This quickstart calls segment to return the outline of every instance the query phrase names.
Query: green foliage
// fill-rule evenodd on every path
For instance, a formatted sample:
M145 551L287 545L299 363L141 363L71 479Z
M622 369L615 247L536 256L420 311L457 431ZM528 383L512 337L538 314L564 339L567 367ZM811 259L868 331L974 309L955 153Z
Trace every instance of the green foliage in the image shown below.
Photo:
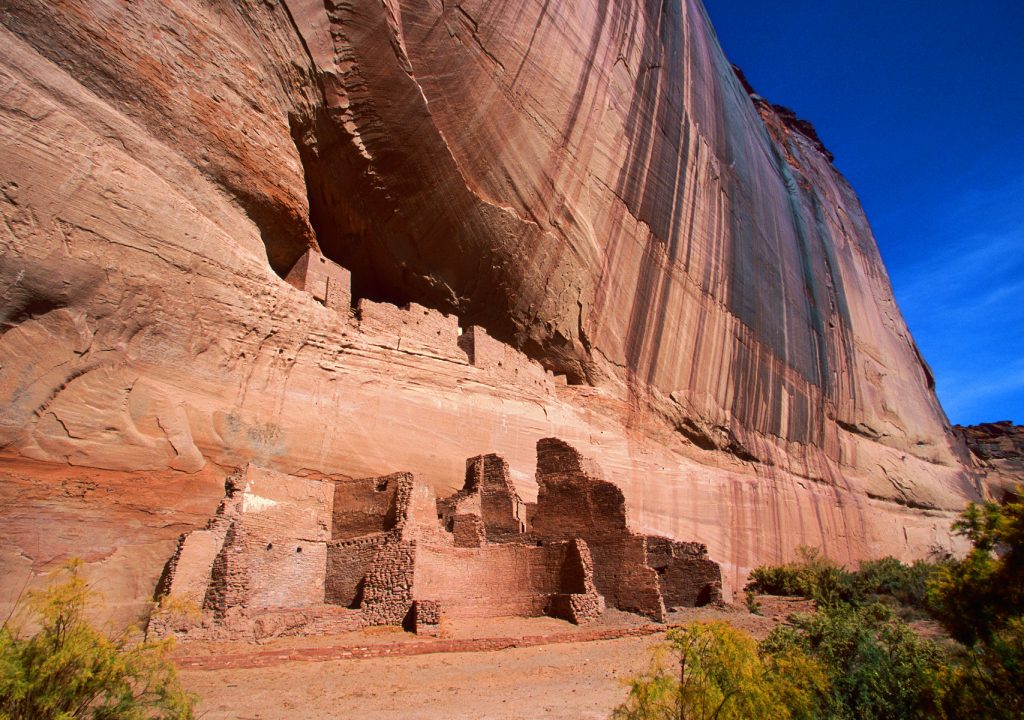
M794 627L777 627L762 644L762 652L775 655L791 647L805 652L825 668L831 691L823 703L818 717L834 720L870 720L886 718L942 718L943 682L946 654L939 644L920 638L885 605L874 604L856 608L845 605L831 607L827 611L793 617Z
M954 525L954 531L971 541L972 549L963 560L953 559L943 564L928 589L929 604L934 614L954 638L965 644L966 648L946 679L950 689L947 705L957 717L1024 718L1024 503L1019 501L1000 506L991 502L980 505L971 504Z
M801 548L798 562L755 568L747 587L747 604L752 613L759 609L755 592L806 597L815 600L818 612L790 617L790 625L778 627L753 651L750 639L716 626L693 625L670 638L670 651L678 661L678 670L659 659L648 673L632 680L630 700L617 711L616 718L818 718L830 720L863 720L969 718L1012 720L1024 717L1024 503L970 505L952 529L970 541L973 549L962 559L904 564L891 557L863 563L853 572L825 558L815 549ZM926 610L933 614L959 643L940 643L919 637L893 610L906 614Z
M832 561L822 556L817 548L803 547L798 549L800 560L777 566L764 566L753 569L747 589L769 594L791 596L800 596L814 599L820 606L832 606L848 597L852 590L852 578L850 573Z
M1024 502L1009 503L1003 506L989 502L979 506L972 503L953 526L954 531L970 540L973 548L963 560L949 560L941 566L929 589L928 596L933 613L954 637L969 646L979 641L988 642L1012 620L1024 614Z
M753 590L748 588L745 592L745 603L748 610L751 614L761 615L762 606Z
M938 571L936 565L921 560L907 566L892 557L862 563L857 571L851 571L821 556L818 549L803 547L799 549L800 560L782 565L757 567L752 572L746 589L770 594L806 597L814 600L822 607L832 607L841 603L858 606L881 601L913 608L925 608L928 584Z
M112 639L92 627L83 616L91 599L89 589L80 575L80 562L71 562L65 568L68 578L42 591L28 594L27 608L40 628L30 637L7 625L0 629L0 719L67 720L78 718L97 720L138 720L156 718L163 720L184 720L192 717L192 697L181 689L173 666L168 657L172 641L145 642L137 629L128 629Z
M994 633L988 642L978 643L967 650L955 665L951 666L944 681L949 689L946 700L947 713L949 717L986 718L992 720L1018 720L1024 716L1024 636L1024 620L1016 618L1007 622L1004 628Z
M668 632L668 645L656 653L649 671L631 680L629 698L613 714L614 720L738 720L750 718L775 718L779 720L810 720L826 685L822 669L798 647L790 646L768 655L760 654L752 638L724 623L696 623ZM671 658L671 664L666 664L666 656Z
M891 556L879 560L862 562L857 571L851 574L851 598L855 604L890 598L904 606L922 609L926 607L928 585L938 572L938 566L930 562L919 560L907 566Z

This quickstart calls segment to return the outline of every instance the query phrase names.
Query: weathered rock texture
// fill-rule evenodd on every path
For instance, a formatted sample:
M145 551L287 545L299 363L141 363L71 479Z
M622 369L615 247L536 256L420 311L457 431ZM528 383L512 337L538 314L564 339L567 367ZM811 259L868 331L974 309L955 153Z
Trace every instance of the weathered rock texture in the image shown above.
M71 553L112 557L81 539L112 520L102 505L76 504L60 524L40 529L39 518L53 512L52 466L73 481L101 469L136 476L139 524L119 529L124 547L174 546L166 525L196 522L148 501L204 472L227 473L250 462L290 474L369 477L411 467L443 495L457 488L460 458L494 451L509 460L518 492L532 501L535 441L557 434L599 461L631 506L630 531L701 540L724 565L726 592L755 564L782 559L800 544L820 545L839 560L889 553L910 558L946 541L949 518L979 491L972 460L945 420L928 371L903 323L861 205L806 126L745 90L720 50L699 0L553 2L492 0L0 0L0 444L30 485L11 484L18 510L1 531L4 600L45 563ZM149 553L132 551L129 563L139 582L116 598L125 608L141 603L160 572ZM47 534L47 554L33 548L35 534ZM203 490L210 512L219 498Z
M667 599L674 606L696 606L721 601L720 566L708 558L706 546L632 533L626 526L627 507L622 493L572 447L554 438L538 442L538 481L542 489L533 508L534 526L526 523L527 507L510 481L507 463L495 454L468 459L464 488L448 498L436 500L430 487L409 473L351 481L311 480L249 466L227 482L227 496L205 528L182 536L156 591L166 607L150 621L151 632L204 638L230 636L259 639L276 634L304 634L384 624L405 625L419 632L435 630L443 615L482 617L551 615L582 624L602 614L607 597L612 606L664 620Z
M997 500L1005 500L1009 498L1019 498L1024 480L1024 426L1014 425L1011 420L970 426L954 426L963 436L967 445L985 472L985 483L990 494Z

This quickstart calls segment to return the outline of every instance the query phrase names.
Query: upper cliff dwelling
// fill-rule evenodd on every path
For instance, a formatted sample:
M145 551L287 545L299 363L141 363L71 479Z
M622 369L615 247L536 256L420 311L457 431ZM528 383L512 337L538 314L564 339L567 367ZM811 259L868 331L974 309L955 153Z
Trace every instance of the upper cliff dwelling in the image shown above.
M626 501L618 487L602 478L599 469L566 443L552 438L537 442L537 503L523 502L510 478L507 463L495 454L467 459L464 487L452 496L438 500L431 488L409 472L355 480L313 480L248 466L228 480L226 497L205 528L182 536L161 580L157 595L201 608L201 617L164 612L151 620L151 631L197 637L247 636L259 639L273 635L336 632L371 625L402 625L417 632L434 632L442 617L553 616L579 624L599 617L609 606L662 621L669 609L721 602L721 571L701 544L635 533L628 528Z

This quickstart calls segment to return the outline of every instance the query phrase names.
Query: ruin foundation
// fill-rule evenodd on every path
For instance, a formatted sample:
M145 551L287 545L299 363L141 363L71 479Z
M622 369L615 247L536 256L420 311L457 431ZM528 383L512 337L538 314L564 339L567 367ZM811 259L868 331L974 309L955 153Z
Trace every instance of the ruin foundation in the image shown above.
M721 601L721 576L718 564L708 558L705 545L634 533L628 526L626 504L621 491L567 443L551 438L538 441L538 503L524 503L511 480L507 462L493 454L468 459L463 489L449 497L437 500L431 487L409 472L354 480L300 478L249 465L228 480L224 499L206 528L182 536L157 589L162 609L153 615L150 632L200 638L245 637L251 638L340 632L370 625L400 625L420 633L435 633L443 617L554 616L579 624L595 619L609 606L663 621L667 608L699 605Z

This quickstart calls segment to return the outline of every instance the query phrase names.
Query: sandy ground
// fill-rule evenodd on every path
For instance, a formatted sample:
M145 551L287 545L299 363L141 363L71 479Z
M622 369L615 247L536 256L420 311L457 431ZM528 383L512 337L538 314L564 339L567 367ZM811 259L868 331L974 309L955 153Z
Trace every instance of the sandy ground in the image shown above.
M180 676L188 689L200 695L199 716L208 720L294 720L300 718L446 720L530 720L537 718L605 719L626 696L625 679L647 667L650 649L664 638L658 635L589 642L572 642L487 652L452 652L402 657L314 661L287 661L273 666L248 669L183 670ZM201 655L325 645L417 642L415 638L396 631L380 631L327 638L282 639L268 645L182 646L179 654ZM767 603L760 617L739 609L701 609L672 614L669 622L679 624L697 620L723 619L761 638L791 611L802 609L799 602ZM451 637L498 637L567 632L572 626L549 618L509 619L454 623L447 629ZM629 618L610 617L605 623L622 623Z

